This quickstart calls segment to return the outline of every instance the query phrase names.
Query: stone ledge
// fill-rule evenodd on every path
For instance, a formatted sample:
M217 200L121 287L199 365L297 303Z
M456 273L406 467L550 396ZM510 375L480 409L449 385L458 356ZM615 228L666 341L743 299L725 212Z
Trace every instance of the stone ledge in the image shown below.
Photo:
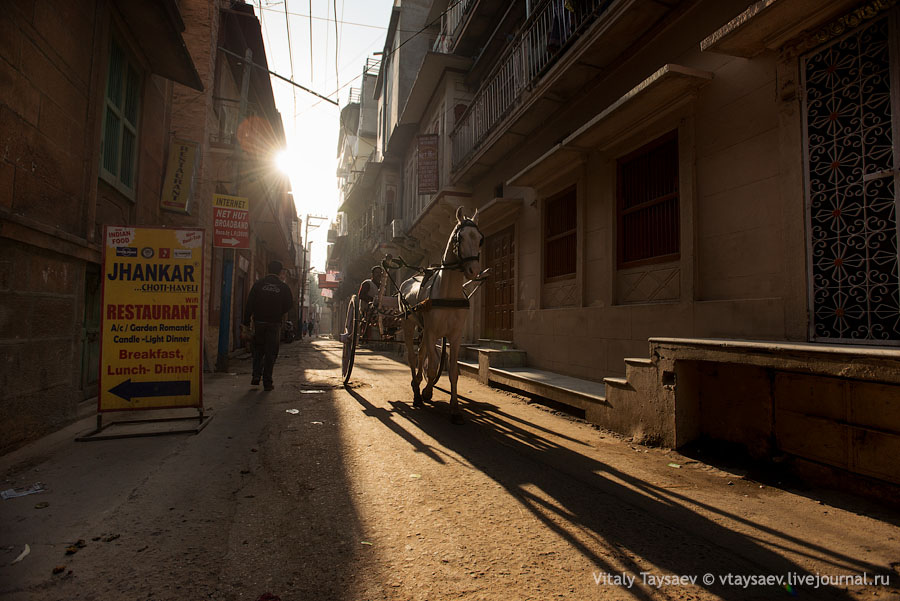
M894 383L900 383L900 347L872 346L855 345L849 346L816 343L777 341L757 341L722 339L650 338L650 356L679 361L700 361L724 363L738 363L743 365L772 368L845 378Z

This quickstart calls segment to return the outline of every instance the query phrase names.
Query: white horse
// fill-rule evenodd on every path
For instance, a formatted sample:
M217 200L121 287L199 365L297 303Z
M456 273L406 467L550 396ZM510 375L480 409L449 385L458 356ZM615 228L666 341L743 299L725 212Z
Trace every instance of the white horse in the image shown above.
M456 212L457 222L446 245L441 264L430 277L417 275L400 284L400 293L408 306L420 308L403 319L403 330L412 377L411 383L414 395L414 406L419 407L431 399L434 386L439 377L440 355L436 348L437 339L446 337L449 342L449 376L451 388L450 411L453 423L462 423L457 397L458 357L463 333L470 305L463 289L464 282L476 279L481 273L480 253L484 238L477 225L478 213L477 209L471 218L466 218L461 207ZM417 354L414 347L415 328L418 324L422 329L422 337ZM420 394L419 385L427 369L427 384Z

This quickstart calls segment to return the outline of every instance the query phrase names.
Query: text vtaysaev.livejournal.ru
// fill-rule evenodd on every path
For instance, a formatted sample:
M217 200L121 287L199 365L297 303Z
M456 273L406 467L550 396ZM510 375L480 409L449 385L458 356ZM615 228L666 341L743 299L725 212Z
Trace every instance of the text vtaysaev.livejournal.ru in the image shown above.
M860 586L890 586L890 574L871 574L867 573L834 575L817 573L806 573L790 572L778 575L742 574L717 574L707 573L700 575L682 575L647 572L630 573L626 572L593 572L594 583L600 586L613 586L631 588L638 584L651 588L662 588L670 586L690 586L695 585L745 588L758 587L799 587L810 588Z

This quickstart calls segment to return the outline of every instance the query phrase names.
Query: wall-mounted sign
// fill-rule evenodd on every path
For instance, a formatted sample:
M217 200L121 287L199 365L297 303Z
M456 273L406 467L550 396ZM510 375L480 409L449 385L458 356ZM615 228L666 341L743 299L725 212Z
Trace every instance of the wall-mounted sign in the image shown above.
M190 209L190 203L193 193L197 148L197 143L178 140L173 140L170 145L168 161L161 199L161 207L166 210L183 213L188 213Z
M249 249L249 200L245 197L238 197L219 194L215 194L213 200L214 214L213 229L214 237L213 246L223 248L240 248Z
M97 411L137 410L202 406L203 230L105 226L104 233L100 374Z
M417 193L421 195L438 193L439 188L439 163L438 159L439 141L439 135L435 134L428 134L417 136Z

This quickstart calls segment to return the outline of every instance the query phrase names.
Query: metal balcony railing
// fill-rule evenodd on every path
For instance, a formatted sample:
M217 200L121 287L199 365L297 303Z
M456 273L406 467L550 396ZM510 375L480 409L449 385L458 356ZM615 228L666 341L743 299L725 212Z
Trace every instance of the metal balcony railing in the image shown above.
M360 103L361 95L361 88L355 88L351 87L349 92L348 103Z
M381 60L368 57L365 64L364 71L364 75L370 75L377 76L379 72L381 64Z
M459 29L471 7L475 4L475 0L459 0L458 2L454 2L441 17L441 31L434 43L432 50L439 53L449 53L458 34Z
M535 86L551 64L555 62L569 42L582 32L611 4L611 0L545 0L536 8L519 33L501 56L477 92L473 100L451 135L452 151L452 168L456 168L474 152L496 126L522 98L525 91Z

